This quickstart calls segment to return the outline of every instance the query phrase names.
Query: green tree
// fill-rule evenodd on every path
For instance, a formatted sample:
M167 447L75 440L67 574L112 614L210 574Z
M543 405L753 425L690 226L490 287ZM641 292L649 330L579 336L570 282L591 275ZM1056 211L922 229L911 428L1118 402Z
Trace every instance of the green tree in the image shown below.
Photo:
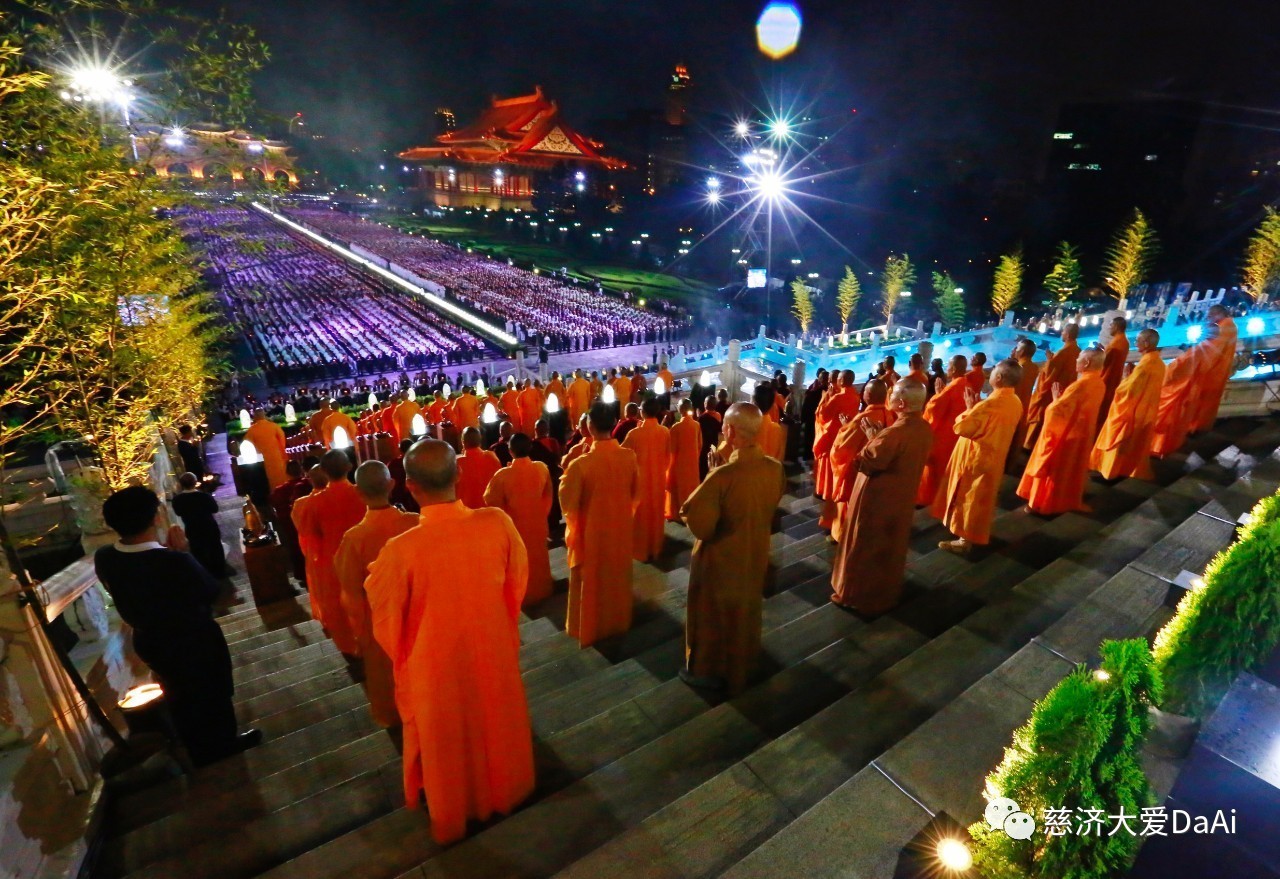
M901 256L890 254L886 261L884 270L881 277L881 284L883 296L882 311L886 321L891 317L900 297L916 280L916 270L906 253Z
M1261 221L1248 242L1242 274L1243 287L1255 301L1267 298L1275 294L1280 287L1280 213L1268 206Z
M847 332L849 320L855 314L861 295L861 286L857 275L846 265L844 275L838 283L836 303L842 326L842 332Z
M1145 280L1152 267L1159 248L1158 237L1143 213L1135 208L1130 222L1119 230L1108 250L1105 268L1105 284L1120 298L1126 297Z
M802 334L807 334L812 323L814 315L814 307L809 289L802 279L797 278L791 282L792 300L791 312L800 324Z
M1065 240L1058 243L1058 249L1053 267L1045 279L1044 283L1056 302L1062 306L1083 288L1083 277L1078 248Z
M934 271L932 275L932 283L935 294L935 303L943 328L948 330L961 328L965 322L966 314L966 306L962 295L959 291L956 283L949 273Z
M995 270L991 300L992 308L1000 318L1020 300L1022 280L1025 268L1021 250L1001 256Z

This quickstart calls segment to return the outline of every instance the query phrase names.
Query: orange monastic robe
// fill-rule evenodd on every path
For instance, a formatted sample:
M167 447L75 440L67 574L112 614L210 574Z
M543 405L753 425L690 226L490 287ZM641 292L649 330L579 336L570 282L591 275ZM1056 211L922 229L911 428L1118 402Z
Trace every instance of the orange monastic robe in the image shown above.
M665 366L658 370L656 377L662 379L665 387L665 392L668 394L672 393L675 379L673 374Z
M546 396L555 395L563 408L566 403L567 389L560 379L551 379L545 388Z
M1031 398L1041 366L1033 360L1017 361L1022 368L1020 380L1015 389L1016 395L1023 405L1023 412L1011 446L1010 460L1013 460L1014 452L1023 448L1027 430L1027 420Z
M1076 379L1077 362L1080 352L1078 344L1072 342L1067 344L1050 358L1039 371L1038 382L1027 406L1026 429L1023 442L1025 448L1030 449L1035 445L1045 416L1045 411L1052 401L1052 387L1054 383L1060 384L1063 391Z
M286 440L282 427L269 420L264 419L253 422L244 435L243 439L251 441L262 457L269 485L273 489L289 481L286 471Z
M1236 325L1230 317L1225 317L1216 326L1216 332L1202 344L1203 372L1197 379L1201 385L1197 403L1191 414L1191 431L1197 433L1210 429L1215 422L1226 385L1234 371L1238 333Z
M1129 477L1149 480L1154 478L1149 460L1166 368L1157 350L1142 355L1131 374L1122 381L1117 389L1108 414L1091 455L1090 468L1100 472L1106 480Z
M536 423L542 415L544 399L541 389L531 386L521 391L518 398L518 403L520 411L520 422L522 431L532 439L535 434Z
M628 631L632 618L632 536L639 491L639 473L635 453L621 447L615 439L595 440L590 449L566 466L558 494L566 522L566 544L570 574L566 629L585 648L600 639Z
M400 437L397 430L396 413L396 406L389 402L380 410L378 419L380 431L391 436L394 444L398 444Z
M815 441L813 451L813 468L816 496L826 499L834 491L834 482L830 462L830 451L841 427L840 414L853 418L860 408L860 395L852 388L842 388L824 395L815 413Z
M862 426L864 422L871 421L886 427L892 424L896 416L883 403L869 406L841 427L833 444L830 455L833 474L833 495L825 502L822 520L831 522L832 537L838 542L843 538L843 520L857 470L856 461L869 440Z
M323 423L334 410L322 408L313 413L308 419L307 424L307 430L312 440L316 442L323 442L322 427Z
M916 505L931 506L945 485L947 467L958 438L954 429L955 421L965 410L965 391L972 386L967 374L950 381L944 389L932 397L925 406L923 417L933 430L934 438L916 497Z
M699 458L701 450L701 430L698 421L690 415L686 415L669 429L670 455L666 483L666 517L672 521L680 521L680 510L685 501L700 482Z
M425 416L428 421L434 425L438 425L446 419L449 403L442 398L432 400L427 409Z
M550 474L546 464L523 457L513 458L512 463L495 473L483 495L486 505L501 509L510 516L523 542L528 557L528 582L522 605L529 608L552 595L554 582L551 571L548 547L548 518L553 500Z
M421 407L416 401L404 400L396 407L394 415L397 433L400 440L413 437L412 423L415 416L421 413Z
M591 384L584 378L578 377L573 380L567 390L568 407L570 426L576 428L581 417L589 409L593 396Z
M523 418L519 402L519 391L510 387L500 396L499 407L510 419L516 432L523 432L530 435L523 427Z
M1047 515L1083 509L1083 498L1097 415L1105 390L1100 372L1087 372L1062 391L1061 396L1046 408L1042 429L1016 493L1028 501L1028 507L1035 513Z
M974 365L965 375L964 377L969 387L976 393L981 393L987 381L985 372L980 366Z
M378 509L369 509L362 520L343 535L334 560L334 568L341 590L341 602L354 630L363 660L364 684L374 722L385 728L400 725L400 717L396 703L396 692L391 661L374 637L372 618L365 588L368 569L390 539L416 526L419 516L389 506Z
M1099 431L1109 412L1116 390L1124 376L1124 370L1131 347L1126 336L1122 333L1112 336L1106 347L1102 372L1104 387L1104 394L1098 417L1098 425Z
M334 559L344 534L362 520L367 508L353 485L344 478L332 482L299 510L299 505L295 504L293 519L298 531L300 544L306 553L307 579L312 601L312 615L319 620L342 654L359 655L359 646L350 620L342 605L341 590L334 567Z
M486 506L485 492L492 478L502 467L501 461L493 452L476 448L465 449L457 460L460 473L457 485L457 498L469 508L476 509Z
M324 420L321 426L321 431L323 443L327 448L333 448L333 442L336 428L341 427L345 429L349 443L353 445L358 434L356 425L353 419L343 412L336 410Z
M911 370L907 375L903 377L903 380L921 385L927 389L929 386L929 377L927 373L922 370Z
M949 462L943 487L934 502L931 512L955 535L978 545L986 545L990 539L990 529L994 518L997 498L1009 450L1023 413L1022 404L1013 388L995 388L989 396L961 414L954 424L954 431L958 438Z
M637 561L647 561L661 554L665 537L664 533L666 477L670 462L670 431L655 419L645 419L627 434L623 447L635 452L639 475L639 494L633 529L633 555Z
M470 427L479 427L482 404L480 400L472 394L463 394L453 399L451 421L461 430Z
M624 375L620 375L611 382L620 412L631 401L632 395L632 383L630 378Z
M371 609L375 636L392 661L403 723L403 765L406 806L419 808L419 791L424 792L435 841L443 845L464 837L468 819L485 820L495 813L508 813L531 793L535 785L530 719L519 664L519 610L527 577L525 549L508 515L496 509L470 510L456 502L425 506L418 526L390 540L372 566L365 586ZM463 564L436 564L431 559L443 547L483 546Z
M776 418L772 417L772 409L762 421L757 438L757 444L765 456L781 462L785 456L786 442L786 428Z

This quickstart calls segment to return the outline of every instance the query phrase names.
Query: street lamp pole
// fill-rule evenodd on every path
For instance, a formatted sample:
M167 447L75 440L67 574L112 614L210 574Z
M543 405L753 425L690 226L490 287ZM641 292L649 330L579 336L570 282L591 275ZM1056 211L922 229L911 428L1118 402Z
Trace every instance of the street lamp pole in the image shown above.
M771 317L771 310L772 288L771 284L773 223L774 199L769 198L768 203L766 237L766 283L765 287L766 309L766 330L770 329Z

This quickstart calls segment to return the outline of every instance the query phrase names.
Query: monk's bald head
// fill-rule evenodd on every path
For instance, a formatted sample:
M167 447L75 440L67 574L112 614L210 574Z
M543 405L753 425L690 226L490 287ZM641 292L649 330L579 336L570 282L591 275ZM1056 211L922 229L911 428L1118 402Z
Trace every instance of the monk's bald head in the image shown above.
M641 411L640 406L635 403L628 403L625 408L625 416L628 418L639 418Z
M1014 350L1014 355L1027 360L1031 360L1035 355L1037 349L1035 344L1031 339L1022 338L1016 344Z
M525 433L516 433L511 438L509 444L509 451L514 458L524 458L529 456L532 450L533 442Z
M852 387L855 382L855 374L853 370L844 370L840 372L838 382L841 387Z
M458 469L455 450L448 443L432 439L423 439L409 449L404 458L405 474L411 490L415 489L423 495L436 500L451 500L454 495L454 488L458 478Z
M1079 325L1075 323L1067 323L1062 327L1061 336L1064 342L1075 341L1079 335Z
M766 383L759 383L754 389L752 395L754 405L762 412L773 408L777 392L775 388L771 385Z
M1221 320L1229 316L1228 310L1223 305L1214 305L1209 308L1207 313L1210 320L1216 322Z
M954 355L951 359L949 367L949 375L953 378L957 378L964 375L968 369L968 359L963 355Z
M1077 362L1077 369L1081 372L1087 372L1098 371L1102 369L1105 357L1104 353L1101 349L1094 347L1090 347L1082 350Z
M729 407L724 416L724 425L731 442L736 449L753 444L758 436L763 422L763 416L760 409L752 403L738 402Z
M923 355L919 353L915 353L910 356L908 363L911 370L918 371L923 371L925 365L925 361Z
M1143 353L1158 350L1159 346L1159 333L1153 329L1148 328L1142 330L1137 334L1136 341L1139 352Z
M509 421L502 421L499 426L499 435L501 439L509 441L516 431L513 423Z
M646 420L657 419L661 417L664 408L661 401L656 397L652 397L645 400L641 407L642 414Z
M617 417L612 405L598 401L593 403L588 412L589 423L590 429L594 435L600 438L608 438L617 424Z
M990 377L990 382L994 388L1015 388L1021 380L1022 374L1022 367L1016 360L1008 359L999 362L994 368Z
M314 489L324 489L329 483L329 478L320 465L316 464L311 467L307 474L309 481Z
M682 416L692 414L694 407L692 401L687 398L681 400L678 406L678 410Z
M918 414L924 409L926 398L925 388L917 383L903 380L895 384L892 396L895 407L908 414Z
M866 385L864 389L864 401L869 405L882 405L886 402L889 390L887 384L883 381L879 379L871 379Z
M345 451L334 449L325 453L321 459L320 466L331 481L345 479L351 468L351 463Z
M975 367L981 367L985 365L987 361L987 356L982 350L974 353L972 360L972 365Z
M394 481L387 466L380 461L372 460L362 463L355 471L355 483L357 490L368 505L385 505L388 501L394 486Z
M480 447L482 438L479 429L474 427L467 427L462 431L461 438L463 447L469 449Z

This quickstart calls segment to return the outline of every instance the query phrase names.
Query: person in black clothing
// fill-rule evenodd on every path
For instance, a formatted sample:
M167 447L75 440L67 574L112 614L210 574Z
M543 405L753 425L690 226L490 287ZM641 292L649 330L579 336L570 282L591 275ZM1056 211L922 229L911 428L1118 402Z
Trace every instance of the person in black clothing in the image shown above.
M230 654L223 632L212 616L212 604L221 587L190 554L182 528L173 525L168 532L169 549L158 542L161 502L152 490L136 485L112 494L103 505L104 521L121 536L118 543L98 549L94 559L97 576L113 599L121 618L132 627L134 650L151 669L162 688L177 731L193 763L201 767L254 746L262 740L261 732L253 729L238 735L233 703L234 687Z
M202 479L207 474L198 438L195 435L193 427L187 423L179 427L178 451L185 471L195 474L198 479Z
M697 419L701 429L702 444L699 454L699 463L700 477L705 479L709 469L708 452L719 443L722 425L722 419L717 410L714 398L709 396L704 399L704 407Z
M801 428L802 432L800 450L799 454L811 460L813 445L816 439L816 411L829 384L829 376L827 370L819 368L813 381L804 394L801 410Z
M172 500L173 510L182 520L191 553L214 578L225 578L228 573L219 525L216 518L219 508L217 501L210 495L198 490L198 480L194 473L187 472L178 477L182 490Z

